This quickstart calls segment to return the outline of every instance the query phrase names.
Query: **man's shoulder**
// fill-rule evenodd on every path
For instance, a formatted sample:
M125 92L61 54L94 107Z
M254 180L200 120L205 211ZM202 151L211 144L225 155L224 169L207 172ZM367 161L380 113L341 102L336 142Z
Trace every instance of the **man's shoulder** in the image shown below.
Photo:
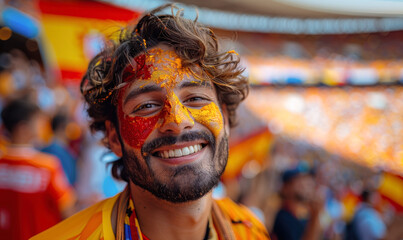
M235 233L238 237L241 235L245 235L249 237L248 239L269 239L269 237L265 226L258 219L252 212L250 209L245 206L236 203L231 200L232 199L226 198L215 200L215 201L219 207L222 212L230 222L231 226ZM242 237L239 239L243 239Z
M88 208L81 211L30 239L32 240L51 239L98 239L102 238L109 239L114 239L111 222L111 217L113 206L118 198L119 194L111 198L106 199L93 205Z
M235 202L228 198L225 198L221 199L216 199L215 201L223 212L224 213L232 220L253 220L253 221L258 223L258 224L262 225L261 223L251 210L245 206L244 205L235 203Z

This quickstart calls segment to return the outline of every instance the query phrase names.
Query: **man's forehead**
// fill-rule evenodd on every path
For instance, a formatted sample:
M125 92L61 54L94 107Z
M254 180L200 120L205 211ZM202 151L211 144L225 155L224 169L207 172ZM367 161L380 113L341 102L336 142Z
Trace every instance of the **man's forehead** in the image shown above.
M207 86L211 87L211 84L207 81L195 77L191 72L200 72L196 69L192 69L192 71L187 67L183 67L181 58L176 53L174 50L166 46L158 47L149 50L145 53L137 56L133 58L133 62L127 66L122 76L125 83L130 85L129 89L138 88L144 88L145 86L156 85L162 88L175 88L179 86Z
M153 71L153 69L162 67L167 68L182 68L182 60L177 54L174 50L168 47L157 47L147 50L147 51L136 56L131 59L126 67L125 71L131 71L133 72L141 70L144 66L151 67Z
M130 83L124 94L124 102L126 102L128 98L131 98L143 93L152 92L160 92L175 91L175 89L182 89L194 87L202 87L205 89L214 89L214 88L211 82L206 80L184 79L167 85L165 81L160 84L155 82L146 80L137 80L132 83Z
M184 75L189 75L189 69L182 67L182 62L181 58L177 55L175 51L168 47L163 46L154 48L133 58L129 63L124 70L122 74L123 81L127 83L134 80L152 80L156 82L160 83L167 80L176 80L173 78L179 78L183 79Z
M181 58L177 55L175 51L169 48L153 48L143 54L145 57L145 64L149 64L148 65L152 64L156 66L156 67L160 67L160 65L165 65L166 67L177 68L182 68L182 62Z

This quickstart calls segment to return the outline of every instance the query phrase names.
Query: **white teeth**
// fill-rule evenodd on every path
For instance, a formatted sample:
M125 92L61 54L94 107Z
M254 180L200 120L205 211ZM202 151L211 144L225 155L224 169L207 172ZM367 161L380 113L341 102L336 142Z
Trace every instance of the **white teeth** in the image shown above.
M189 155L190 153L189 148L188 147L184 147L182 150L182 155Z
M202 148L201 144L196 144L196 145L185 147L181 149L177 149L162 151L158 153L158 156L162 158L167 158L180 157L195 153L201 150Z
M175 157L181 157L182 156L182 152L181 149L176 149L174 150L175 154Z
M193 146L189 146L190 155L191 154L195 152L195 150Z

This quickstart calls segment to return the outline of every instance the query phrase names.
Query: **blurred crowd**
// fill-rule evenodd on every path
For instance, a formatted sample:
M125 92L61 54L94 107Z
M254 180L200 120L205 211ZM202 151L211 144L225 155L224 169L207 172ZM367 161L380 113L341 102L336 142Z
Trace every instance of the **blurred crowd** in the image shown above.
M403 163L398 160L403 158L403 88L399 86L388 87L382 86L364 87L355 87L333 88L326 87L298 88L287 87L281 88L254 88L247 100L247 106L253 112L269 122L269 126L272 132L287 135L297 139L304 140L312 144L317 145L367 166L403 173Z
M252 175L245 173L235 180L224 181L227 195L249 207L265 224L273 239L400 239L403 234L401 227L403 217L379 192L383 173L351 162L344 158L333 154L305 142L300 142L287 137L277 137L268 155L266 164Z
M248 68L249 77L252 84L261 85L270 85L274 84L281 85L291 84L311 86L316 85L340 86L347 84L362 86L362 85L385 84L403 84L402 51L403 44L401 40L403 36L403 31L382 33L321 35L291 34L267 34L245 33L239 34L236 42L227 42L236 48L244 57L244 61ZM231 32L223 31L223 35L231 36Z
M70 88L51 81L47 79L40 64L27 58L22 52L15 50L0 55L0 108L2 113L1 124L0 149L0 191L1 195L0 206L0 236L7 236L15 240L13 236L5 235L4 230L11 226L17 232L23 232L25 239L55 224L64 218L107 197L113 196L124 188L123 184L112 179L107 162L113 161L116 157L103 146L101 136L91 134L88 129L87 117L79 95L78 87ZM25 203L35 201L35 207ZM19 228L20 225L29 227Z
M403 223L402 218L388 202L382 200L377 191L382 173L350 162L345 159L353 159L364 165L403 172L403 165L393 159L403 159L403 124L403 91L402 87L340 88L254 88L245 105L265 120L269 119L269 130L276 135L263 165L257 165L252 161L244 166L244 170L236 178L226 179L215 190L217 197L227 196L249 207L265 224L273 239L400 239L403 233L399 226ZM2 196L0 203L9 206L19 205L25 211L13 215L8 209L0 208L0 227L4 228L18 221L17 216L26 219L18 225L31 226L33 221L40 224L27 230L26 236L30 236L56 223L62 219L104 198L112 196L121 191L125 186L111 177L108 163L117 158L102 145L102 136L89 133L86 113L77 86L69 87L47 79L40 63L27 59L23 53L16 50L0 55L0 108L2 112L2 123L0 143L0 191ZM33 194L41 192L44 185L51 186L44 195L36 194L38 206L24 206L24 197L32 198ZM35 220L25 217L29 211L34 212ZM22 194L15 194L15 189L19 189ZM366 234L365 238L358 234Z
M359 85L384 84L394 84L403 83L403 76L402 61L390 60L380 60L365 62L353 58L345 57L341 56L330 56L330 58L318 56L308 61L304 59L298 59L287 56L271 57L267 58L251 56L247 60L249 67L250 78L252 84L278 84L282 85L289 84L316 85L321 84L331 86L336 86L348 84Z

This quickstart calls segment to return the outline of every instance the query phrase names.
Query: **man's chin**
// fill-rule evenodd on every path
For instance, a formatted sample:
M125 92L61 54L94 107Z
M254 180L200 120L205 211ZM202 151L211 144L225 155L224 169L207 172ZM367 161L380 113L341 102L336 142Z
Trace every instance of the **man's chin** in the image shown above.
M140 158L136 158L136 155L129 152L125 152L125 158L126 168L132 182L136 185L149 192L157 198L174 203L181 203L198 200L204 196L214 188L218 183L227 163L228 155L228 142L225 136L219 143L217 148L210 149L214 154L204 156L200 159L186 164L173 166L168 164L161 165L158 161L153 161L151 155L142 156L144 161ZM207 148L204 153L206 153Z
M195 177L189 177L189 175L184 173L187 171L185 168L181 168L181 173L177 173L177 174L172 180L165 184L157 180L151 184L143 185L143 187L141 183L136 183L134 178L132 182L145 190L149 192L156 197L160 199L168 201L172 203L181 203L198 200L204 196L214 188L218 184L220 177L218 176L212 176L208 178L199 176Z

